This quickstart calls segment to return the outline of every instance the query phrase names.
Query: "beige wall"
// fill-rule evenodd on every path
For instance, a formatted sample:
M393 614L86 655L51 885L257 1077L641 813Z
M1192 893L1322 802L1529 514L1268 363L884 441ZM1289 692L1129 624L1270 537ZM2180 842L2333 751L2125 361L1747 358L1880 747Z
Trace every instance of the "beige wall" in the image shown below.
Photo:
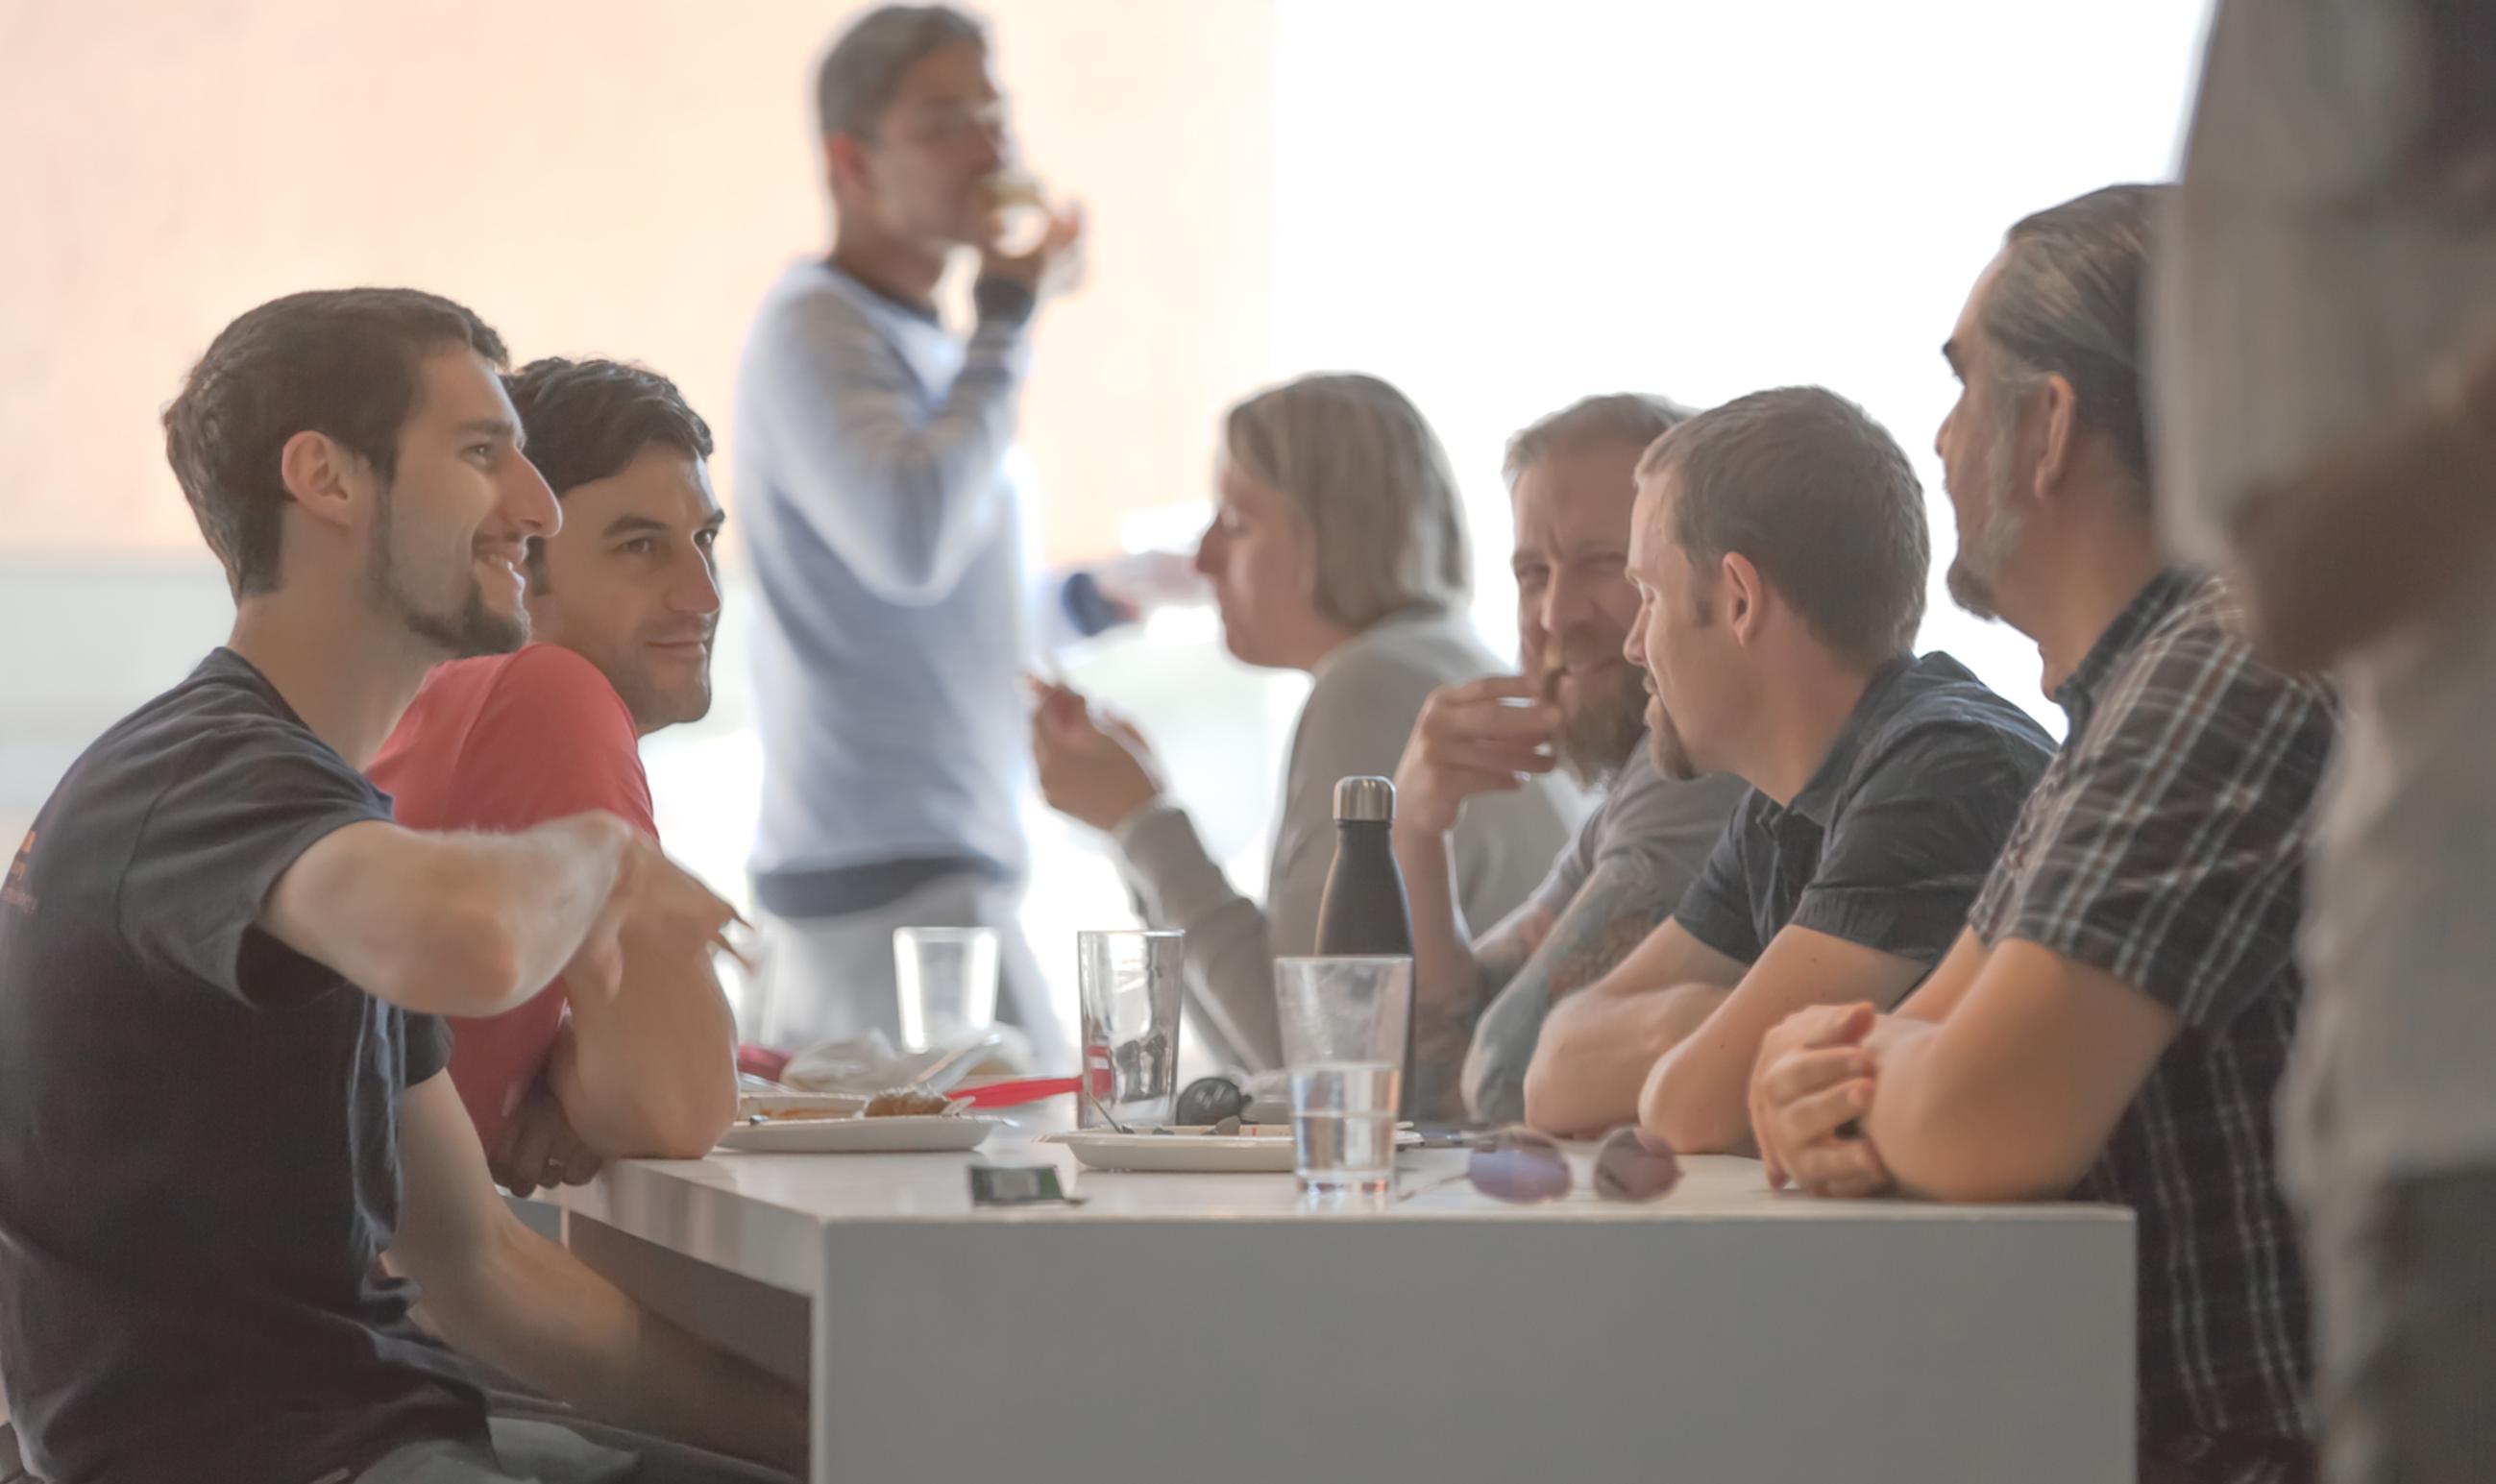
M198 537L163 461L155 416L199 349L239 310L286 291L361 282L416 284L470 302L503 332L516 356L598 352L642 359L674 376L725 435L736 349L752 303L789 257L822 250L826 231L806 113L813 55L853 5L764 0L442 0L389 6L316 0L0 2L0 558L81 550L198 550ZM1218 408L1267 373L1272 150L1272 0L989 0L1006 77L1034 167L1092 208L1092 281L1045 316L1024 434L1050 492L1047 541L1059 556L1107 546L1121 510L1201 496Z

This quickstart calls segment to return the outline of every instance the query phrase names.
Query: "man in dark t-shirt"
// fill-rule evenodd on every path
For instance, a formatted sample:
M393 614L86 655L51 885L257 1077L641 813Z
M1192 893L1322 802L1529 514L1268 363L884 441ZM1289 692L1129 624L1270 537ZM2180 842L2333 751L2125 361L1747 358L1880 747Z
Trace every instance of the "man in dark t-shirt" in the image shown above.
M1632 1120L1686 1154L1748 1148L1747 1077L1765 1031L1806 1005L1862 1000L1892 1005L1943 957L2053 747L2043 729L1945 654L1912 655L1930 562L1921 488L1895 442L1856 406L1819 387L1761 391L1697 417L1659 439L1642 459L1629 570L1643 603L1625 653L1648 669L1650 739L1668 777L1721 770L1752 785L1705 867L1668 920L1604 979L1552 1008L1525 1081L1527 1120L1554 1131L1590 1135Z
M417 1330L562 1398L720 1450L801 1465L804 1410L795 1391L670 1327L515 1220L492 1191L474 1131L448 1078L446 1016L498 1013L561 973L578 993L616 997L707 950L729 912L618 819L592 813L504 837L405 831L360 772L429 667L445 658L513 649L527 635L518 568L524 541L560 521L495 374L501 342L466 309L413 291L361 290L291 295L247 314L218 336L166 415L170 458L238 599L233 636L186 680L109 729L71 767L10 868L0 916L0 1367L32 1469L52 1484L248 1479L292 1484L409 1475L449 1480L762 1479L779 1475L645 1439L493 1416L452 1358Z
M10 1394L44 1467L66 1478L172 1446L203 1477L239 1477L267 1466L310 1479L320 1464L408 1430L482 1431L482 1402L410 1321L408 1284L381 1275L377 1262L399 1223L397 1108L403 1090L442 1070L450 1045L441 1021L371 998L255 926L261 902L310 844L352 824L390 820L390 802L309 729L250 663L221 647L179 685L114 727L78 760L40 816L24 858L25 899L0 913L0 1304L9 1320ZM287 1397L284 1448L253 1423L254 1394Z

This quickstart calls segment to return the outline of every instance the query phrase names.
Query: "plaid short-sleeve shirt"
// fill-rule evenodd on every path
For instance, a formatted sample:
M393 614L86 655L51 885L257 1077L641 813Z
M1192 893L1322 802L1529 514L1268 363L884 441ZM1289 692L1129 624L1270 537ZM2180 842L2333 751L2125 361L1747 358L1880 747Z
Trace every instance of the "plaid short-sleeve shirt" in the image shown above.
M2176 1013L2183 1030L2147 1075L2081 1192L2135 1208L2138 1233L2140 1419L2145 1446L2179 1462L2201 1461L2200 1476L2242 1484L2285 1478L2313 1437L2306 1288L2295 1231L2276 1180L2271 1111L2303 992L2293 953L2314 802L2335 726L2329 691L2262 665L2239 634L2228 591L2215 577L2176 568L2152 580L2102 636L2056 696L2071 717L2071 735L2029 800L1972 914L1971 926L1987 946L2019 938L2106 973Z

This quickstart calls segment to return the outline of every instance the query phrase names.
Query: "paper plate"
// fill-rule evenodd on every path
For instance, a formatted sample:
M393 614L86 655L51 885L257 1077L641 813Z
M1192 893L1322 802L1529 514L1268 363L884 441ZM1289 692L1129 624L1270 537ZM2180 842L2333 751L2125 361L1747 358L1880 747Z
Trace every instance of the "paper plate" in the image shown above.
M719 1149L741 1152L796 1153L887 1153L967 1151L983 1142L996 1125L991 1120L952 1115L794 1119L733 1125L719 1142Z

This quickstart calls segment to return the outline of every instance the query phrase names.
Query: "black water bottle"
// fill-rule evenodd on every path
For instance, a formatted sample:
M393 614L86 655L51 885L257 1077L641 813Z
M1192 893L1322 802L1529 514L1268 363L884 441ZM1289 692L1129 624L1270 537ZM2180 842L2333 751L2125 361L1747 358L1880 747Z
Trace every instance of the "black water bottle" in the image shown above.
M1413 951L1409 906L1404 882L1390 847L1395 792L1390 779L1380 777L1348 777L1338 783L1333 799L1339 845L1324 887L1317 928L1316 952L1321 956L1411 956ZM1416 1088L1414 1060L1416 1016L1408 1011L1401 1097L1403 1116L1412 1118Z

